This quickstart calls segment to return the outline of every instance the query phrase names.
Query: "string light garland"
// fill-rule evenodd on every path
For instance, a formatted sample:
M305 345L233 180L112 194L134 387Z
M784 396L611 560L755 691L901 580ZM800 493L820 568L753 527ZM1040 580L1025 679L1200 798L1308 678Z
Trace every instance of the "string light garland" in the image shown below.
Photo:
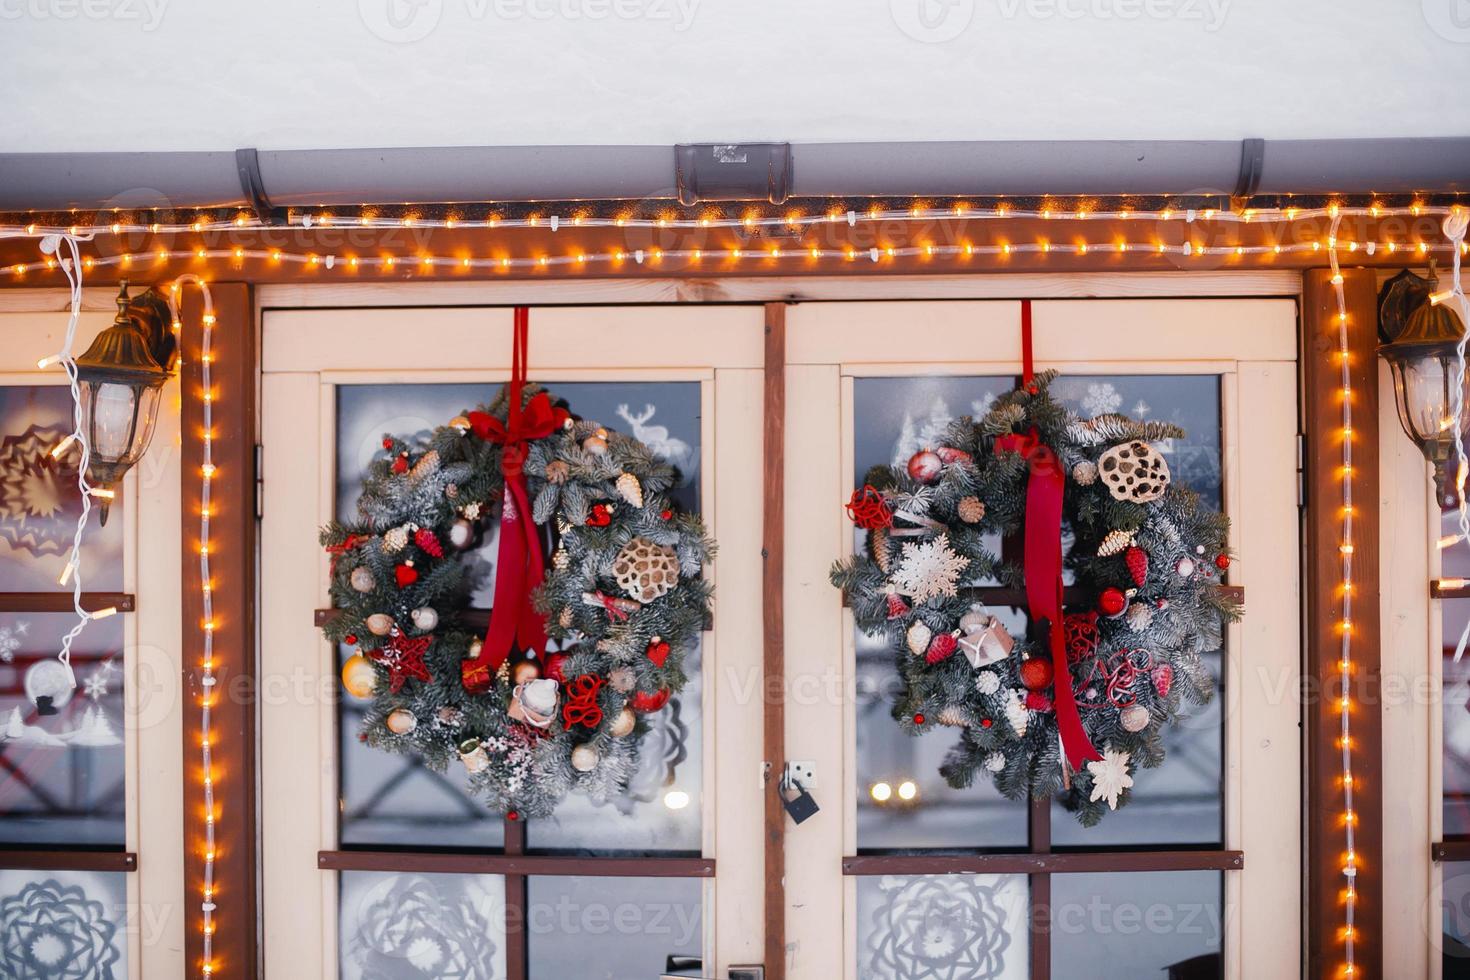
M202 618L200 629L202 635L200 707L200 759L205 821L205 832L201 894L202 942L201 975L207 978L216 974L213 952L216 904L215 869L217 850L215 797L214 792L212 708L217 698L214 656L214 637L217 625L214 618L210 520L213 512L212 483L216 470L213 458L213 406L215 401L212 380L213 351L212 340L216 320L211 293L207 284L196 276L183 274L173 283L168 294L175 333L183 329L178 302L182 286L192 284L201 291L203 302L200 361L202 419L199 503L199 538L198 547Z
M65 669L68 682L75 689L76 681L71 662L71 647L90 621L110 617L118 612L115 605L89 612L83 606L82 542L90 515L93 497L112 499L114 491L90 486L87 476L91 447L87 435L74 349L76 332L82 308L82 277L86 263L80 252L80 241L86 236L22 229L0 228L0 238L38 237L45 264L62 270L69 288L69 315L61 351L38 359L37 368L44 369L58 365L66 372L71 396L73 429L48 454L53 460L60 460L75 444L79 453L76 481L81 507L75 527L70 552L57 582L62 588L70 585L76 622L62 637L57 659Z
M166 249L83 259L84 268L134 268L149 262L159 263L177 260L261 261L352 273L372 269L385 271L416 267L426 271L531 272L570 268L671 265L684 263L714 267L766 263L787 267L827 260L881 264L908 258L950 258L963 260L977 256L1050 255L1061 256L1100 253L1143 253L1200 258L1323 253L1345 244L1349 252L1397 254L1420 257L1456 249L1447 243L1358 242L1338 243L1330 240L1268 245L1215 246L1188 241L1173 246L1159 241L1143 242L1054 243L1050 242L849 248L794 247L736 248L628 249L564 254L477 256L421 254L413 257L341 255L271 249L221 248ZM55 268L49 261L4 266L15 277ZM1461 243L1459 253L1470 251L1470 244Z
M1192 223L1203 221L1250 224L1348 217L1432 217L1450 214L1454 206L1420 204L1350 206L1246 208L1242 209L1175 207L1151 209L1114 208L1108 209L1047 207L1019 208L1003 204L979 206L961 202L948 207L916 206L905 208L882 207L834 209L821 213L753 214L734 216L714 212L697 218L668 215L649 217L628 212L611 215L580 213L505 217L489 211L483 217L439 218L381 216L368 207L353 218L326 213L292 213L280 224L265 223L252 214L169 223L114 222L56 226L28 224L25 231L77 235L163 234L361 227L373 229L508 229L535 228L556 232L564 228L713 229L797 229L864 222L905 223L960 219L1001 220L1030 219L1065 221L1132 220Z
M1340 219L1335 217L1332 222L1328 254L1333 290L1337 308L1337 355L1340 370L1341 446L1340 492L1341 496L1340 552L1341 602L1339 677L1341 692L1339 704L1342 800L1345 851L1341 871L1346 885L1343 896L1343 977L1357 976L1355 959L1356 935L1355 927L1357 860L1355 845L1357 819L1354 804L1351 727L1351 676L1353 668L1353 580L1354 564L1353 429L1351 369L1347 310L1343 278L1339 265L1336 233Z

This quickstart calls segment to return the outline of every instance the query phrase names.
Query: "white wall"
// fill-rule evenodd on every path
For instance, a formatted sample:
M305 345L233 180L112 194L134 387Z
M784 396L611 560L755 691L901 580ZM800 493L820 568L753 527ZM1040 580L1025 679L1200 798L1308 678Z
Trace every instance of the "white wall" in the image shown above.
M1460 135L1470 132L1470 4L1463 0L315 0L0 0L0 151L49 151L347 147L417 145L674 143L678 141L1312 137Z

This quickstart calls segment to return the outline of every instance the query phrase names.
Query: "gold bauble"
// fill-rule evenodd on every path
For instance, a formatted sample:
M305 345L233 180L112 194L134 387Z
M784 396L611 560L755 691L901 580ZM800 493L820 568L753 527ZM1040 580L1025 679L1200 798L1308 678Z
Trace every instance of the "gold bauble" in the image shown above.
M512 679L514 684L522 684L537 679L540 675L540 669L537 661L525 660L516 664L512 669Z
M352 696L359 699L370 699L376 687L377 675L371 661L361 654L354 654L344 661L341 671L341 679L345 690Z
M352 569L349 578L350 584L353 589L362 593L372 592L376 587L375 577L370 569L365 566L358 566Z
M600 760L600 754L590 745L584 744L576 747L571 754L571 766L579 772L589 772L596 768Z
M636 714L630 709L625 707L619 714L609 730L611 735L621 738L630 734L633 730L636 723Z
M385 726L395 734L402 735L409 734L417 728L417 719L413 712L405 708L399 708L389 713L385 721Z
M378 636L386 636L391 632L394 622L390 615L382 613L375 613L368 616L366 621L369 631Z

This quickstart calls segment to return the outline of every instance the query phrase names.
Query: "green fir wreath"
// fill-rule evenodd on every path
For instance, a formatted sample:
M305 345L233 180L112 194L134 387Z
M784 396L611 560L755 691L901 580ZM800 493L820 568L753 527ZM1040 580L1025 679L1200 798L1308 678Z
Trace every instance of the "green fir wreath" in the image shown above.
M983 771L1009 799L1056 796L1088 827L1128 800L1135 770L1163 763L1162 727L1213 696L1214 682L1200 655L1221 646L1223 624L1242 612L1218 579L1229 564L1227 518L1202 505L1194 493L1170 482L1167 463L1150 442L1184 436L1176 426L1110 415L1081 419L1051 397L1051 371L997 400L984 417L957 419L941 444L916 453L907 466L875 466L848 506L850 517L867 532L867 551L834 564L831 581L843 590L860 629L886 637L895 651L902 688L892 713L902 728L915 736L940 725L960 728L960 738L940 770L951 786L966 787ZM1024 533L1030 464L1013 446L1023 439L1052 448L1062 476L1062 524L1073 540L1063 564L1073 578L1063 624L1068 672L1083 730L1100 757L1071 772L1059 741L1054 668L1045 624L1031 623L1031 636L1013 638L966 587L989 577L1018 590L1026 583L1024 562L1002 560L987 544Z
M648 727L642 715L660 710L687 683L682 664L709 617L712 590L701 574L714 549L699 515L677 510L670 498L678 473L636 438L570 416L535 385L525 385L522 403L556 413L554 431L527 444L523 472L534 523L552 531L551 562L533 600L555 647L541 657L519 648L481 683L469 683L470 665L481 660L482 639L463 623L472 581L466 557L503 506L505 447L485 434L506 423L508 392L410 444L390 435L366 474L355 520L325 526L320 541L332 556L330 593L337 612L322 629L329 640L357 648L341 671L348 693L372 699L358 737L375 748L419 757L438 771L463 763L473 792L511 819L548 816L573 788L601 802L621 793L638 766L640 744Z

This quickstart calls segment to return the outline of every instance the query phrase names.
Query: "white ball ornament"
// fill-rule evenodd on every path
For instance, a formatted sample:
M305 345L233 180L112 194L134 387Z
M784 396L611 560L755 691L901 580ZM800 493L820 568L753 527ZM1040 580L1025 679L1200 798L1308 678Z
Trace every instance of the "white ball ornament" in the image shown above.
M352 588L361 593L367 593L373 591L376 587L375 577L370 569L365 566L358 566L351 571L349 581Z
M383 613L375 613L367 616L366 623L370 632L378 636L385 636L390 633L394 625L392 617Z
M414 731L417 726L417 719L413 712L404 708L398 708L389 713L385 721L386 726L393 734L405 735Z
M458 519L451 525L448 535L449 544L457 550L462 551L469 547L473 540L474 534L474 525L467 519Z
M580 772L589 772L596 768L600 760L600 754L589 744L578 745L572 752L570 759L572 767Z
M411 618L415 627L421 631L426 632L434 630L439 622L439 615L433 607L418 607L411 612Z
M1188 579L1193 575L1196 569L1196 564L1194 560L1186 556L1180 559L1176 564L1175 568L1176 572L1181 578Z

